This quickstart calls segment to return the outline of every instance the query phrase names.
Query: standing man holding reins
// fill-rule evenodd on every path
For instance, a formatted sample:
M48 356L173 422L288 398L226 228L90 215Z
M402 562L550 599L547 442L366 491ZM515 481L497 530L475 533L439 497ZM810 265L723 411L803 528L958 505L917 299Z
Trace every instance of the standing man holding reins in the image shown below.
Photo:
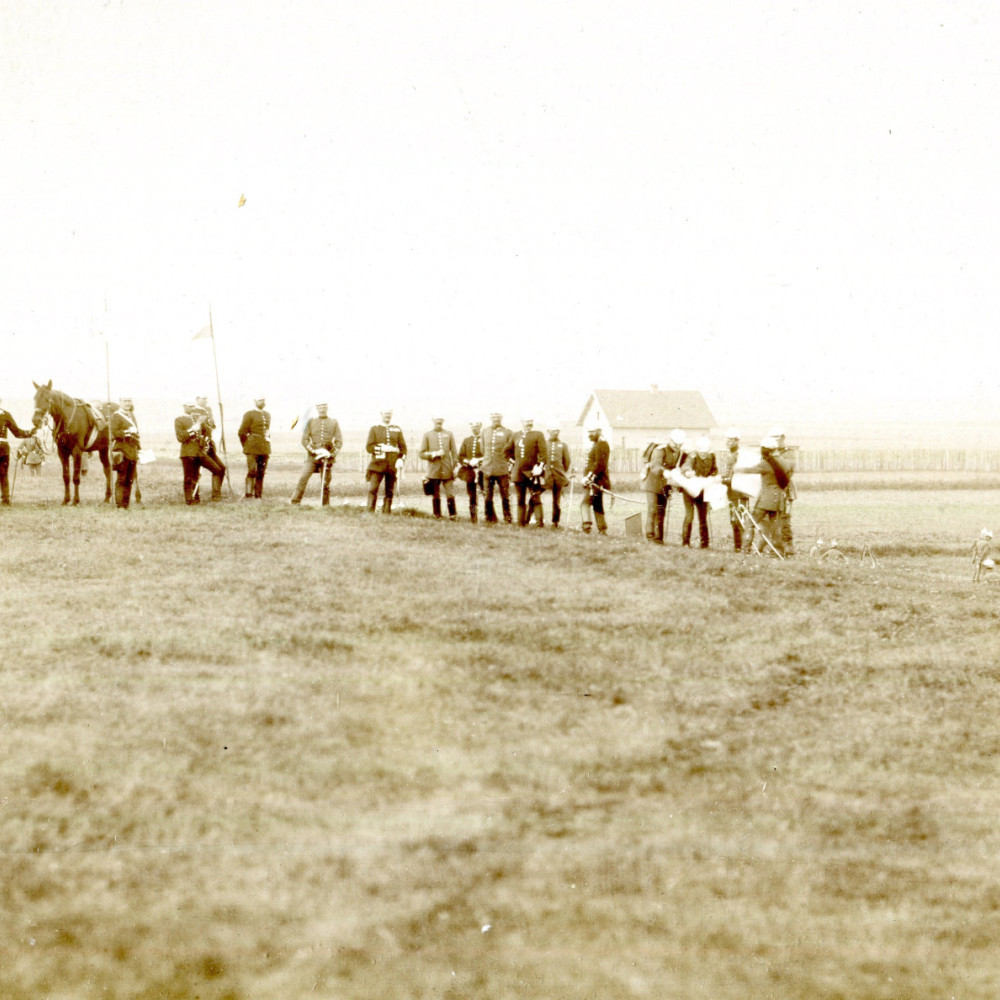
M32 431L19 428L9 411L0 406L0 505L9 506L11 502L10 495L9 479L10 447L6 439L8 430L17 438L26 439L33 436Z

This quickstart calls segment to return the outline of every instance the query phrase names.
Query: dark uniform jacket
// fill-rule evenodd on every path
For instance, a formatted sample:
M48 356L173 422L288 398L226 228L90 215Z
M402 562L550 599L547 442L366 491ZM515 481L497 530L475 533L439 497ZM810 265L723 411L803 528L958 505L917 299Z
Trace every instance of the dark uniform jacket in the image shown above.
M32 431L20 429L9 412L4 409L0 409L0 454L9 454L9 446L6 440L8 429L16 438L25 439L32 436Z
M550 440L547 444L548 454L546 468L545 485L549 490L554 485L565 487L569 483L568 474L571 464L570 451L568 445L560 440L554 441Z
M599 439L593 442L589 453L585 469L585 476L596 485L610 490L611 485L608 473L608 466L610 455L610 445L604 439Z
M547 459L547 449L544 434L538 431L532 430L527 432L518 432L508 446L507 457L513 461L513 480L518 482L532 479L532 469L538 464L544 464Z
M207 453L205 449L209 440L208 428L204 426L200 418L185 413L175 418L175 435L180 444L180 457L199 457Z
M269 455L271 451L269 432L271 417L268 411L254 408L245 413L238 431L238 435L245 455Z
M755 509L772 512L781 510L786 498L785 490L787 483L787 474L779 457L773 451L766 454L762 451L761 462L749 467L738 467L736 471L751 473L759 473L761 477L761 489L755 504Z
M509 447L513 438L512 432L504 426L496 427L490 426L484 429L482 436L484 448L484 462L482 468L483 474L488 477L506 476L509 472Z
M482 435L470 435L463 440L458 452L458 459L460 464L457 476L466 483L472 482L477 479L479 465L481 465L484 454Z
M368 466L368 472L394 472L397 459L405 457L407 451L402 429L396 424L379 424L371 427L367 439L366 450L372 457Z
M443 429L441 431L431 430L425 433L421 442L420 457L428 463L427 478L437 480L454 480L457 455L454 437L450 431Z
M320 449L326 449L334 455L342 448L343 442L341 431L337 420L329 416L324 417L314 416L307 423L302 436L302 445L311 455Z
M690 470L695 476L702 477L709 477L718 475L718 468L714 452L704 456L695 453L691 453L685 457L682 466L683 470Z
M110 424L111 431L114 442L114 450L120 452L128 461L137 461L140 447L139 433L136 424L126 411L119 409L111 413Z

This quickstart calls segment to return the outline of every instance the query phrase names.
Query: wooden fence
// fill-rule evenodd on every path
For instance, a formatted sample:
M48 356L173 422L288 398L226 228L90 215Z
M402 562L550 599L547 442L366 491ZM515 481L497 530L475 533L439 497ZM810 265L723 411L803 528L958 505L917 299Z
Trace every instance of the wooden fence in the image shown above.
M1000 473L1000 449L868 448L821 449L800 448L796 455L796 472L801 473L859 473L928 472ZM611 474L637 477L643 469L642 448L623 449L611 449ZM340 472L363 472L370 458L356 442L352 442L338 455L337 468ZM296 442L280 442L275 446L272 462L276 465L301 465L305 454ZM143 441L165 459L177 455L177 442L164 437ZM406 462L406 473L422 474L426 466L414 448L409 452ZM572 448L575 467L580 471L586 456L581 447ZM242 466L239 444L235 441L235 449L229 450L230 461Z
M1000 450L899 448L891 449L864 448L844 449L797 449L795 470L800 473L826 472L845 473L886 472L1000 472ZM613 449L611 457L611 472L620 474L637 476L643 469L642 449Z

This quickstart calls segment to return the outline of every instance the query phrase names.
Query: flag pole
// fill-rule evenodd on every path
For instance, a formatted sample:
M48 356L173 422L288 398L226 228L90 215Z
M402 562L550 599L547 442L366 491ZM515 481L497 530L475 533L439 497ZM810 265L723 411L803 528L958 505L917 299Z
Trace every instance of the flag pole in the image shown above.
M235 496L229 476L229 462L226 444L224 414L221 392L212 314L211 305L209 305L209 327L212 346L218 402L220 418L219 424L220 428L220 440L225 460L225 476L231 499Z
M104 329L100 334L105 344L106 384L107 403L105 416L106 422L105 432L106 440L106 450L105 454L106 462L101 462L106 476L106 491L110 493L108 499L114 508L115 501L114 478L112 464L112 450L111 421L112 405L110 381L110 353L109 342L106 329L108 312L107 292L105 292L104 302L105 318ZM101 457L100 447L97 455Z

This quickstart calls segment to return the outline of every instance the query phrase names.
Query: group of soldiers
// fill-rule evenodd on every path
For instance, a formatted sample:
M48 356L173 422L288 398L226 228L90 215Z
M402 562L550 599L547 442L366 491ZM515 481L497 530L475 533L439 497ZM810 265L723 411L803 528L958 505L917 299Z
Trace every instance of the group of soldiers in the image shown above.
M709 438L703 437L688 445L684 430L673 429L665 442L650 442L645 449L642 488L646 494L646 538L662 545L664 538L664 524L672 490L679 490L685 507L680 543L690 547L694 516L698 514L700 546L706 549L710 543L708 490L686 488L686 479L701 485L716 478L725 488L735 551L752 549L786 557L794 554L791 521L791 508L796 495L793 477L795 469L794 452L787 444L784 428L774 427L760 443L760 460L741 464L741 444L739 431L732 427L726 431L726 449L717 454L712 451ZM754 495L741 489L740 476L759 476L759 491Z
M569 446L560 439L561 429L554 426L547 429L549 437L535 428L533 418L522 418L520 432L504 427L502 413L493 412L487 428L477 421L470 423L470 434L458 445L452 431L445 429L443 417L432 418L432 428L422 436L419 455L427 464L423 490L431 498L434 517L443 518L442 497L450 519L457 520L456 479L465 484L470 521L479 521L479 498L482 494L485 523L512 523L511 484L516 496L518 525L544 527L542 492L551 492L551 527L559 529L562 516L561 497L573 471ZM371 457L367 470L369 512L375 512L381 489L383 513L391 510L397 477L408 452L402 429L392 422L392 410L382 411L380 423L370 428L365 449ZM608 476L609 445L602 438L600 428L588 431L591 443L584 470L583 530L590 531L595 521L599 534L608 531L602 498L611 485Z
M664 441L651 441L644 450L641 489L646 494L645 535L651 542L663 544L671 494L678 490L685 505L680 544L690 547L696 513L701 548L710 546L708 483L724 485L735 550L762 549L784 556L792 555L791 505L795 498L793 450L787 446L783 428L776 427L761 441L759 460L741 464L739 431L728 429L725 450L714 454L707 436L690 443L684 430L674 428ZM470 521L478 522L480 494L486 523L512 523L511 484L516 497L518 526L544 527L543 493L550 493L550 525L558 530L562 522L562 495L575 473L570 452L558 426L537 430L531 417L522 418L519 432L505 427L501 413L493 412L488 427L475 420L460 445L438 416L421 439L419 457L427 464L423 484L435 517L457 520L456 479L465 485ZM183 493L186 504L200 503L200 471L207 470L211 477L211 502L220 500L227 469L214 444L215 419L206 397L195 397L174 421L183 470ZM407 455L407 443L390 410L384 410L367 435L367 510L374 514L381 492L381 512L390 513L398 480ZM312 475L320 474L322 505L329 505L332 469L343 444L342 430L324 402L304 423L301 441L307 455L290 502L299 506ZM117 507L128 508L136 480L141 441L132 401L125 398L111 409L109 421ZM589 446L582 471L581 525L585 532L607 533L604 499L612 493L609 472L610 447L598 426L588 428ZM237 433L246 459L245 499L261 499L271 448L271 417L262 394L243 416ZM33 432L20 429L7 411L0 409L0 502L9 503L7 430L20 438L31 438ZM759 476L760 489L755 496L740 489L740 475Z
M560 527L562 491L570 483L571 459L569 447L560 440L560 428L549 428L548 436L534 429L533 419L524 419L518 433L505 428L501 413L493 413L485 432L480 422L472 422L469 435L459 445L439 416L422 438L419 455L428 464L423 489L431 497L434 517L443 518L442 499L449 519L457 520L456 479L465 484L470 521L479 521L479 495L483 496L483 510L486 523L512 522L511 483L515 489L519 526L544 526L541 493L552 493L551 526ZM220 500L226 469L215 448L213 434L216 425L210 408L203 398L184 404L184 412L174 422L184 473L184 494L187 504L199 503L198 482L202 468L212 475L212 501ZM393 422L393 411L384 410L380 422L370 428L366 443L369 512L375 513L381 493L381 512L390 513L397 483L408 453L403 429ZM290 502L299 506L312 475L321 475L321 505L329 505L332 470L344 441L338 421L329 415L327 403L317 403L314 414L304 422L301 441L307 456ZM246 498L260 498L270 450L270 418L264 396L244 416L238 433L247 461ZM590 432L591 444L584 472L585 495L583 529L588 532L595 522L599 533L607 532L603 501L605 491L611 489L608 474L609 447L597 427Z

